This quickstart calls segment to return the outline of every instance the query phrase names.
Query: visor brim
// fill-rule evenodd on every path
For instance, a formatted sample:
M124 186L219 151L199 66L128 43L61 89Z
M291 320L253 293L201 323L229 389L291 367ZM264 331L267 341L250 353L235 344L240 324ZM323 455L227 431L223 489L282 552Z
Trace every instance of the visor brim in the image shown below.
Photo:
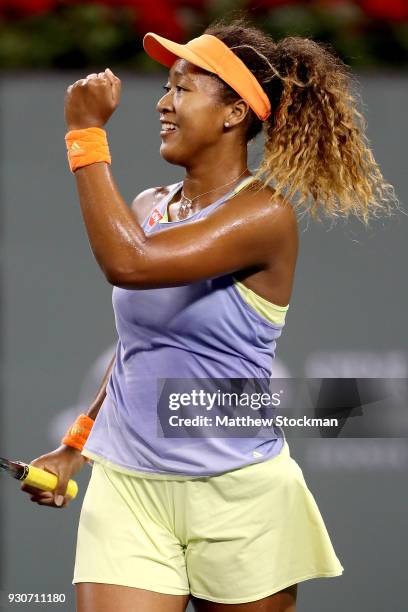
M213 72L211 66L185 45L177 43L150 32L143 37L143 46L146 53L153 59L166 67L170 68L177 59L184 59L201 68L208 71Z

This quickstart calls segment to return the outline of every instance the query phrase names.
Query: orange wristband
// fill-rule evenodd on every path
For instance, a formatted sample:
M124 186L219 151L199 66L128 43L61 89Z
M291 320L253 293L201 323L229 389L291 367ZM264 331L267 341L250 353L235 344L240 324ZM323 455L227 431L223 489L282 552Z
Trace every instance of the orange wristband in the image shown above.
M70 427L63 438L62 437L61 443L67 445L82 451L87 439L94 424L94 420L87 415L81 414ZM88 462L91 459L86 458Z
M97 127L91 127L82 129L68 131L65 136L65 140L67 148L68 160L71 172L75 172L78 168L102 161L111 164L111 159L105 130Z

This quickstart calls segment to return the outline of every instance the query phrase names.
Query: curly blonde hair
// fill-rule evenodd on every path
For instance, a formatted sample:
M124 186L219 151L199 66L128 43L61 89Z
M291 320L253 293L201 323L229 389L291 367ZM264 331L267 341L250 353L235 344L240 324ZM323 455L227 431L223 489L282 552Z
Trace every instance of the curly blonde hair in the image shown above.
M301 208L313 218L321 221L321 215L331 218L355 216L367 226L370 218L392 214L394 208L399 206L392 185L386 182L374 157L365 133L366 123L363 114L359 111L360 97L357 91L357 84L347 66L324 46L306 38L290 37L275 42L266 34L241 18L229 23L218 21L204 31L218 37L243 61L256 77L268 95L272 108L270 118L262 123L250 109L246 129L246 141L251 140L263 130L265 138L263 159L255 175L262 187L273 183L276 196L283 195L293 203L294 208ZM220 82L222 100L227 103L240 97L225 83L216 77Z

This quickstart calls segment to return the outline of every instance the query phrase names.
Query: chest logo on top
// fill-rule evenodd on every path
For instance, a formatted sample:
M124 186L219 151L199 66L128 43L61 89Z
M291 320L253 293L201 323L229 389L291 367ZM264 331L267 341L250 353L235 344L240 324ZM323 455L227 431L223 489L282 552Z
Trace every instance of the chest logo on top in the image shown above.
M156 207L152 212L148 222L149 226L152 227L157 223L164 217Z

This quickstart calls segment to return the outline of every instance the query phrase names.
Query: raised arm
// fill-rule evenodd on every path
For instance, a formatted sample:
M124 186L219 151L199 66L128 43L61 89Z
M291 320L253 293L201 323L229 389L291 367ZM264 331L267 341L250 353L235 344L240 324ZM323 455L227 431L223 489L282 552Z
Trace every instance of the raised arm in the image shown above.
M271 189L239 195L203 219L164 229L152 235L145 235L138 221L122 197L114 181L109 164L102 161L77 169L75 175L82 213L92 250L98 263L106 278L111 284L125 288L140 289L182 285L199 280L223 275L253 266L267 267L281 247L287 233L296 222L292 207L283 201L273 201ZM116 107L119 99L120 81L111 73L106 72L106 77L102 78L79 81L68 89L66 104L66 117L69 130L87 127L101 127Z

